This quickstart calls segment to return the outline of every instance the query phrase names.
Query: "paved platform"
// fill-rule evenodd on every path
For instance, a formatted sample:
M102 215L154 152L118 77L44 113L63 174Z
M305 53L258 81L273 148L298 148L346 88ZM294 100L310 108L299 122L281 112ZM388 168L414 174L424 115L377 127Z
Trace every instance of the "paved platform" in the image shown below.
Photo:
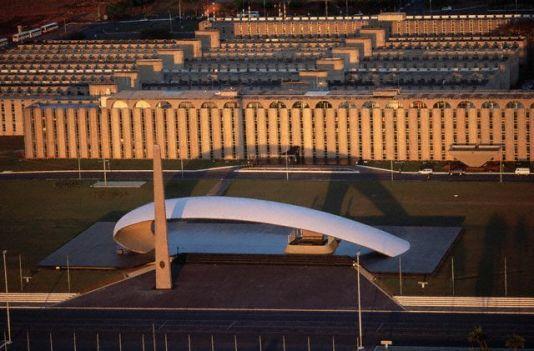
M145 308L192 308L249 309L330 309L337 310L356 309L356 275L352 266L302 266L218 264L173 264L173 290L154 290L155 282L154 271L117 283L65 302L59 306L82 307ZM361 275L362 306L366 309L395 311L402 309L393 300Z
M374 351L388 351L386 350L393 351L472 351L480 348L474 347L450 347L428 346L390 346L386 348L385 346L378 346L374 348ZM510 351L510 348L497 348L491 347L491 350L496 351ZM530 348L521 348L522 351L534 351L534 349Z
M169 222L169 250L172 255L188 253L238 255L284 255L290 228L264 224L225 222L178 222ZM152 254L142 255L135 254L123 255L116 255L116 245L112 239L114 222L98 222L46 258L39 264L43 266L64 266L68 255L71 267L102 268L130 268L150 262L153 258ZM406 227L384 226L379 228L410 241L411 249L402 256L402 269L404 273L430 274L437 268L461 231L460 227ZM362 264L373 273L398 273L399 259L386 257L354 244L342 241L335 253L336 256L344 256L355 257L360 250Z
M146 182L144 181L109 181L105 182L103 181L99 181L92 185L92 187L97 188L139 188L143 186Z
M380 229L407 240L411 246L407 252L400 256L402 271L405 274L432 274L446 257L448 252L459 237L462 231L462 227L453 227L385 226L378 226ZM374 252L370 252L366 249L366 253L361 256L362 263L370 272L377 273L398 273L399 269L399 258L389 258ZM357 250L357 246L350 243L342 242L335 254L351 253Z
M40 266L47 267L66 266L67 256L69 257L69 265L73 268L128 268L142 265L154 260L154 255L151 253L144 255L137 254L121 255L117 255L117 246L113 239L112 235L115 222L97 222L81 233L54 252L39 263Z

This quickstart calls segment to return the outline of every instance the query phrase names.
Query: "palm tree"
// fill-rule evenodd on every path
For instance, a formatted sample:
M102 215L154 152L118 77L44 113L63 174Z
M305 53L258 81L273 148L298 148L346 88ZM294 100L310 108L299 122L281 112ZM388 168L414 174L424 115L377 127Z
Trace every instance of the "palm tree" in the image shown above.
M478 345L480 350L485 351L489 350L486 340L486 336L483 331L481 326L475 326L472 331L468 334L468 341L473 344L477 344Z
M516 351L520 349L523 349L525 345L525 339L521 336L516 334L512 334L506 341L505 344L506 348L512 349L512 350Z

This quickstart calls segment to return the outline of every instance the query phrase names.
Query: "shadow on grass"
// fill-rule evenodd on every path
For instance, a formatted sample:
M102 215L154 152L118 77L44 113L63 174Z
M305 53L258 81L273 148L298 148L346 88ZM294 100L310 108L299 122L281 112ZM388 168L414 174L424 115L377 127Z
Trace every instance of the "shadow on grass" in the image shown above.
M486 226L483 241L483 245L484 255L483 255L478 267L479 276L476 282L475 289L476 295L484 295L489 293L493 296L502 294L503 290L502 288L496 286L496 280L501 280L494 275L498 274L500 277L502 262L502 252L506 233L508 229L505 220L499 215L493 214L490 218Z
M408 213L401 204L382 183L378 181L370 182L342 182L330 181L326 195L323 209L336 214L342 213L346 216L371 225L390 225L413 226L461 226L466 218L462 216L413 216ZM377 216L351 216L350 210L356 200L352 196L348 201L348 205L343 210L344 195L348 193L351 188L355 189L359 193L369 200L383 215Z

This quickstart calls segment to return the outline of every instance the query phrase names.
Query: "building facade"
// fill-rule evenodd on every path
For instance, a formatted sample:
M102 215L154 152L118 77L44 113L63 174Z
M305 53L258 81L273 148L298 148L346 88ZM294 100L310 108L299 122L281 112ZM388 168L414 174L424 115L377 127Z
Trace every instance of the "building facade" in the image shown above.
M440 94L396 94L390 91L378 92L368 95L331 95L314 92L297 95L239 95L234 92L169 92L140 91L133 93L120 93L111 96L99 105L36 105L26 108L24 121L26 158L78 158L151 159L153 144L162 146L162 156L167 159L250 160L280 160L290 147L298 147L304 160L309 163L350 163L356 160L441 161L454 160L449 151L453 145L501 145L504 161L533 160L534 135L530 132L534 122L534 93L470 94L452 95Z

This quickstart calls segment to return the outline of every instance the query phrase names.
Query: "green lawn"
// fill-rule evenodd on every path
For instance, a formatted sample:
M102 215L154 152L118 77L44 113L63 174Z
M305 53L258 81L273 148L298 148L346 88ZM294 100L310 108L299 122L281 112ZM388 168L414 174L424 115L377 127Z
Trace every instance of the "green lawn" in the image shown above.
M534 219L531 214L534 207L534 183L454 182L391 182L363 181L353 182L323 181L235 180L228 189L226 195L261 198L301 205L336 213L374 225L398 225L461 226L466 230L451 252L455 259L457 295L503 295L502 263L507 256L510 295L532 296L534 292L534 280L530 267L534 267ZM36 180L32 181L0 181L0 248L9 250L9 274L11 290L18 291L18 255L22 254L24 275L32 275L33 279L27 289L38 291L66 291L66 275L64 271L37 269L36 265L43 258L98 220L116 220L127 211L151 200L151 183L137 189L95 189L90 187L90 182ZM404 294L445 294L450 292L450 255L434 276L404 276ZM119 271L76 271L72 273L73 290L86 290L121 278L123 273ZM173 181L167 184L167 197L206 194L217 180ZM379 277L381 284L394 294L398 291L397 275ZM416 282L424 280L430 283L424 291Z
M420 170L424 168L432 167L435 172L443 172L448 171L449 163L450 162L442 161L425 162L419 161L393 161L393 171L411 172L415 172ZM367 166L390 170L392 166L391 162L387 160L382 161L366 161L363 166ZM513 172L518 165L514 162L503 162L503 172Z
M400 225L461 226L466 230L451 252L455 259L456 283L456 295L503 295L502 263L507 256L509 278L508 285L510 295L534 295L534 275L531 270L534 265L534 218L532 214L534 207L534 184L525 183L459 182L392 182L360 181L356 182L300 181L296 182L240 180L233 182L226 194L232 196L254 197L302 205L350 217L372 225ZM450 290L450 255L436 274L430 277L420 276L404 276L404 294L448 294ZM398 281L396 275L380 277L380 281L392 293L398 293ZM416 283L423 280L431 282L424 291Z
M37 263L46 256L97 221L106 220L116 220L128 211L150 201L152 197L152 184L148 183L138 189L96 189L90 187L91 182L34 180L36 181L0 181L0 249L7 249L9 253L10 285L15 290L19 289L18 278L18 254L22 255L24 275L33 275L32 283L27 289L44 290L52 286L63 292L66 288L66 276L61 272L56 272L44 269L37 270ZM187 180L168 183L166 187L166 197L186 196L192 194L199 195L207 193L215 183L215 180ZM90 288L103 279L104 281L122 276L120 272L78 272L73 274L73 287L80 289Z
M24 145L22 137L0 137L0 172L5 171L31 171L54 170L78 170L78 159L23 159ZM145 170L152 169L152 160L119 160L113 159L108 161L107 169L111 170L128 169L126 170L138 169ZM191 170L225 166L240 165L239 161L222 161L200 160L184 160L183 165L184 169ZM103 170L102 161L98 159L80 159L80 168L83 170ZM179 171L182 167L180 160L163 160L163 167L167 170L174 170Z
M0 171L37 171L74 170L78 170L78 159L72 159L6 159L0 159ZM147 170L152 169L152 160L108 160L106 167L108 171L119 170ZM192 160L185 160L183 164L184 170L193 170L217 167L238 165L238 162L230 161ZM80 170L103 170L102 161L93 159L80 159ZM179 160L163 160L163 169L181 171L181 164Z

